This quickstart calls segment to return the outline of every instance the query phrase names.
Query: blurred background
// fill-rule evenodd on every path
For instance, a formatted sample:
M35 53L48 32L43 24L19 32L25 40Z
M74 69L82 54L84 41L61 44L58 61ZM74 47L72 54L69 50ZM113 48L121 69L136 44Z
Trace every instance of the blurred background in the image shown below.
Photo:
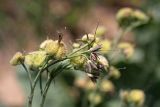
M104 26L107 30L104 38L112 39L118 32L118 26L115 17L116 13L120 8L125 7L130 7L140 9L145 12L151 16L151 20L149 24L141 26L134 30L134 32L128 34L124 39L125 40L135 44L135 54L133 59L129 61L120 61L114 66L121 67L126 67L126 70L121 70L121 78L113 81L115 86L116 90L115 94L110 98L103 99L103 102L97 106L102 107L119 107L119 101L118 94L121 89L129 89L136 88L144 90L146 96L145 107L160 107L160 0L0 0L0 107L25 107L28 93L29 93L29 86L25 72L19 67L17 68L13 67L9 64L9 60L16 51L25 51L29 52L37 49L39 45L42 41L48 37L54 39L58 37L56 32L62 32L64 36L63 40L69 45L76 39L86 33L92 33L94 32L98 22L100 26ZM70 72L61 74L57 79L55 83L51 87L48 94L45 107L81 107L81 100L83 99L81 91L74 86L74 81L77 77L75 73ZM34 107L39 107L39 95L34 100ZM40 92L37 88L36 93Z

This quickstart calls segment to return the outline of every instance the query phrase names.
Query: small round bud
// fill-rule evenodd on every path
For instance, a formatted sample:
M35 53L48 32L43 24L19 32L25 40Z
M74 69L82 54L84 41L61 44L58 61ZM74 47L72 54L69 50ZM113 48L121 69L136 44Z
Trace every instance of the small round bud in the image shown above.
M108 40L104 40L100 42L101 46L100 52L103 54L107 54L111 49L111 42Z
M73 48L80 48L80 44L76 43L73 43Z
M121 74L119 70L116 68L112 66L110 68L109 75L111 78L115 78L116 79L120 78Z
M101 36L105 35L106 31L107 31L105 27L104 26L100 26L97 28L96 35L97 36Z
M81 40L84 42L91 41L93 41L95 38L96 37L92 34L88 34L87 36L87 34L83 36Z
M25 56L25 62L29 67L29 68L33 70L37 70L39 67L43 66L44 62L45 63L47 56L45 51L34 51L36 52L29 53L29 54Z
M130 58L134 53L134 46L132 44L125 42L123 42L119 44L118 47L120 50L121 48L124 54L125 54L127 58Z
M138 89L133 89L135 90L131 90L128 97L129 102L135 103L137 106L142 106L144 102L145 98L145 95L143 91Z
M108 80L103 80L100 85L100 90L103 92L110 93L114 92L114 86L112 82Z
M97 105L102 102L102 96L101 98L100 94L96 93L90 93L88 97L88 100L96 105Z
M21 64L20 63L20 61L24 61L24 57L22 53L21 52L17 52L12 58L10 61L10 64L14 66Z

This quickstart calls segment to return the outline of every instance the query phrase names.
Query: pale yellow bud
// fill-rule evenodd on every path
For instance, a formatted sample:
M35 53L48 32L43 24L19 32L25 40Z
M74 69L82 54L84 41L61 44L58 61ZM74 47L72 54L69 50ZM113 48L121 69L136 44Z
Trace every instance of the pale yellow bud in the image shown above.
M128 97L129 102L135 103L137 106L142 106L144 102L145 98L145 95L143 91L138 89L133 89L135 90L131 90Z
M81 40L84 42L91 41L93 41L95 38L93 34L88 34L87 36L87 34L83 36Z
M20 61L24 61L24 57L22 53L21 52L17 52L12 58L10 61L10 64L14 66L17 65L21 64L20 63Z
M125 42L121 43L118 45L118 48L122 49L123 53L125 54L127 58L130 58L134 53L134 46L132 44Z
M45 41L41 43L40 48L44 50L45 52L46 50L46 53L52 56L53 56L57 53L59 46L59 45L58 41L49 40L45 40Z
M142 11L136 10L135 10L133 14L133 18L134 17L139 21L143 23L145 23L149 21L149 17L144 13Z
M114 91L114 86L112 82L108 80L103 80L100 85L100 90L103 92L109 93Z
M100 52L103 54L107 54L111 49L111 42L108 40L104 40L100 42L101 46Z
M102 96L101 98L100 94L96 93L90 93L88 97L88 99L90 102L95 104L96 105L102 102Z
M79 48L80 46L81 45L77 43L73 43L73 48Z
M116 16L117 20L120 22L125 19L127 19L131 17L133 12L134 11L130 8L126 7L127 8L123 8L119 10Z
M100 26L97 28L96 35L97 36L103 36L106 32L107 31L105 27L104 26Z
M34 51L36 52L29 53L29 54L25 56L25 62L29 67L29 68L33 70L37 70L39 67L43 66L44 62L45 63L47 56L45 51Z
M109 76L113 78L118 79L121 75L120 71L116 68L112 66L110 67Z

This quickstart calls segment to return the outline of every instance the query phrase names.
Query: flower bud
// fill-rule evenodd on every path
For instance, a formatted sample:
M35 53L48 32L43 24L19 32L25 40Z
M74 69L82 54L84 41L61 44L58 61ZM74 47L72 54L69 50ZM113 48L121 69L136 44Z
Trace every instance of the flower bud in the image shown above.
M116 68L112 66L110 67L109 76L113 78L118 79L121 75L120 71Z
M73 48L80 48L80 44L76 43L73 43Z
M92 34L88 34L87 36L87 34L83 36L81 40L86 43L86 42L90 42L94 40L96 40L93 42L98 43L99 42L99 38L95 37L96 36Z
M29 67L31 70L36 70L40 67L43 66L43 65L45 62L47 58L46 52L44 51L34 51L36 52L29 53L29 54L25 56L25 62Z
M144 13L142 11L136 10L135 10L133 14L133 18L134 16L136 20L137 18L137 21L144 23L148 22L149 21L149 17Z
M107 54L111 49L111 42L108 40L104 40L100 42L101 46L100 52L103 54Z
M125 28L126 27L133 25L135 22L136 26L135 27L139 26L148 22L149 21L149 17L141 11L137 10L133 10L130 8L123 8L122 10L121 8L117 14L117 20L120 26Z
M130 58L134 53L134 46L132 44L125 42L121 43L118 45L119 50L120 49L122 49L123 53L125 54L127 58Z
M108 80L103 80L100 85L100 89L101 91L106 93L110 93L114 92L114 86L112 82Z
M17 52L12 58L10 61L10 64L14 66L21 64L20 63L20 61L24 61L24 57L22 53L21 52Z
M82 38L81 40L84 42L91 41L93 41L95 38L93 34L87 34L89 35L85 34Z
M101 98L100 94L96 93L90 93L88 97L88 100L96 105L97 105L102 102L102 96Z
M41 43L40 48L44 50L44 52L45 50L47 54L53 56L57 53L59 46L59 45L58 41L49 40L45 40L45 41Z
M116 16L117 21L118 21L120 26L129 26L132 20L132 18L133 10L130 8L123 8L119 10Z
M133 89L135 90L131 90L128 97L129 102L135 103L137 106L142 106L144 102L145 98L145 95L143 91L138 89Z
M103 36L106 32L107 31L105 27L104 26L100 26L97 28L96 35L97 36Z

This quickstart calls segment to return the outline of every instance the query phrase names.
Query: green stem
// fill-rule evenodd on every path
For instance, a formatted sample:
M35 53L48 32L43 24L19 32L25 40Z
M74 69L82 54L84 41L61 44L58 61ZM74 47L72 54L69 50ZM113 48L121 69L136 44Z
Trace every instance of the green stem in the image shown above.
M44 65L40 71L38 73L33 82L33 83L29 97L28 106L28 107L32 107L32 104L34 93L35 88L38 81L43 71L44 71L54 64L59 62L60 61L62 60L57 60L49 64L48 65L47 67L46 64L48 63L44 64ZM48 62L48 61L47 60L47 62ZM46 66L46 67L45 68L45 66Z
M30 72L22 61L20 61L21 64L27 73L28 75L30 86L32 90L32 77Z
M43 93L41 102L40 107L43 107L45 102L47 93L52 81L59 73L63 71L64 70L60 70L56 72L55 71L54 75L49 74L49 76L45 87Z
M48 90L53 79L51 78L50 77L47 81L44 91L42 95L42 99L40 107L43 107L44 105L44 104Z

